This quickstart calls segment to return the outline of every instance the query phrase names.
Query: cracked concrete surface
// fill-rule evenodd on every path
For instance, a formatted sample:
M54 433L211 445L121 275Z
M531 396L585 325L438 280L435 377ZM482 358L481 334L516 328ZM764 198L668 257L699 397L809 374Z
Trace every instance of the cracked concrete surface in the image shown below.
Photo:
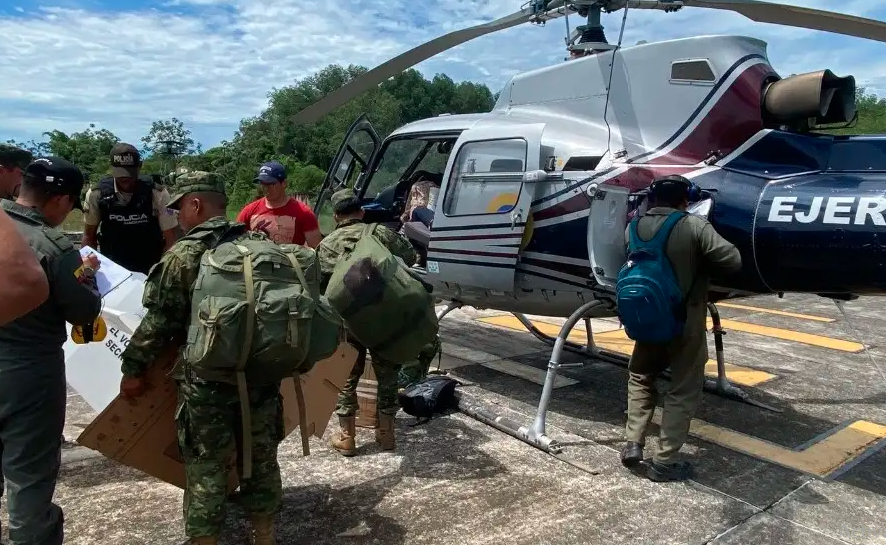
M625 406L625 368L568 355L566 360L586 365L562 370L573 381L555 390L548 421L548 434L566 447L556 458L457 412L416 427L406 414L397 419L398 451L381 453L368 430L360 430L360 455L348 460L336 454L314 437L310 457L302 457L297 433L284 442L280 455L286 497L277 525L280 544L564 544L869 545L886 544L886 441L865 450L865 457L832 479L807 474L693 436L683 451L697 466L694 481L657 485L621 467L618 460ZM725 339L727 362L776 374L776 378L748 390L752 396L785 410L777 414L706 393L697 417L712 424L791 449L815 443L821 435L856 419L886 425L886 384L881 373L886 364L880 338L884 313L877 298L865 298L847 304L848 324L831 302L816 297L756 298L740 303L765 309L827 317L834 322L812 321L754 310L721 307L722 318L853 341L856 330L870 353L852 353L732 330ZM75 545L179 544L184 541L181 519L181 491L77 446L65 449L56 497L66 514L66 542ZM507 373L516 365L545 370L550 351L529 334L478 323L474 319L498 313L468 310L455 312L443 321L444 365L470 385L461 388L466 401L529 425L542 388L523 373ZM75 392L70 392L65 437L72 441L95 415ZM233 502L229 507L223 544L247 543L242 510ZM618 327L606 320L593 323L597 332ZM655 446L654 429L646 454Z

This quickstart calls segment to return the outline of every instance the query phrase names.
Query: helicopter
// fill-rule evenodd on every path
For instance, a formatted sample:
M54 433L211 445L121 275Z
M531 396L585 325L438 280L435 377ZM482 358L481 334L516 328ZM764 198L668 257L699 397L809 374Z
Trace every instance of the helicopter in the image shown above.
M769 63L766 42L748 36L700 36L627 46L607 42L600 14L623 10L622 36L629 9L650 9L673 12L688 6L735 11L757 21L833 32L886 42L886 23L819 10L750 0L575 0L533 0L519 11L498 20L447 34L408 51L353 80L293 116L296 123L310 123L395 74L438 53L482 35L526 23L538 24L577 13L587 23L567 32L568 61L514 76L504 87L490 113L443 115L403 125L382 140L365 114L353 122L331 164L314 209L321 217L333 191L351 186L364 202L365 220L401 229L423 256L411 270L433 286L436 297L446 303L437 318L463 306L512 312L533 335L554 347L535 420L529 427L469 406L467 413L547 452L562 448L545 433L545 416L564 349L625 366L627 357L594 346L590 318L616 317L615 282L626 257L624 233L630 218L645 211L648 187L656 177L677 173L691 180L698 190L688 212L704 217L742 253L742 270L713 284L709 296L718 374L704 384L707 391L777 412L728 382L717 301L764 294L811 293L841 301L886 292L886 136L830 136L816 130L851 125L857 120L854 76L839 77L829 70L781 77ZM438 187L429 224L400 221L418 172ZM555 339L536 328L525 314L568 318ZM586 345L566 338L580 320L585 320Z

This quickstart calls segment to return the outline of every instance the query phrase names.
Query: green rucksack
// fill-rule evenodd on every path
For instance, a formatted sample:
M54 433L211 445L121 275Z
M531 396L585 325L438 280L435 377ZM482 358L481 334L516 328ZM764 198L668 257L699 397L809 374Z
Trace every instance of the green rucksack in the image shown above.
M282 247L263 237L243 235L214 244L202 255L198 275L194 285L188 341L181 357L197 376L205 380L237 385L240 390L244 445L244 479L251 473L251 431L248 399L244 395L248 386L270 385L293 376L298 400L304 454L309 454L304 403L299 374L309 371L317 361L330 357L345 336L341 320L319 291L319 267L313 249L293 246ZM196 233L193 238L204 238L206 234Z
M431 286L421 280L390 252L374 234L377 224L365 225L359 240L350 254L339 261L332 273L326 291L329 301L341 317L349 333L365 347L382 358L396 362L405 362L415 359L423 347L434 341L438 332L438 326Z
M307 285L310 295L316 304L311 326L310 344L304 361L297 371L305 374L318 362L331 356L346 339L346 335L342 320L329 301L327 297L320 292L321 272L315 250L295 244L280 245L281 250L301 265L301 269L303 273L303 285Z

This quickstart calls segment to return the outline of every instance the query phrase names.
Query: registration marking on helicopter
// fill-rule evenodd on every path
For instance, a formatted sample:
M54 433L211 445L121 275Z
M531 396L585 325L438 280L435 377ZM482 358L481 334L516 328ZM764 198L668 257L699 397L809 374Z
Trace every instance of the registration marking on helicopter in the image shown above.
M764 371L726 363L726 377L734 383L752 387L774 379L777 376ZM633 348L633 342L628 338L622 329L603 333L595 333L594 338L597 346L615 352L627 355L631 355ZM478 321L493 325L525 332L525 328L519 320L510 316L494 316L490 317L478 318ZM533 320L532 322L539 330L548 335L555 336L559 333L560 326L550 323ZM708 376L717 377L717 364L715 360L708 360L705 371ZM587 342L583 331L573 330L570 334L569 339L581 343Z

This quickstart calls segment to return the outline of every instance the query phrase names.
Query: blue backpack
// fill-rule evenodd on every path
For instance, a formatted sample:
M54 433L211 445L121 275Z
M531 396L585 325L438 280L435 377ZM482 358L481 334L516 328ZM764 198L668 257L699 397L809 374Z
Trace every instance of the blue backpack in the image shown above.
M673 228L687 213L672 211L653 238L648 241L640 240L637 229L639 216L630 222L630 231L627 261L619 271L616 286L617 311L628 337L635 341L649 343L665 343L682 335L686 319L685 301L672 264L666 254L666 245Z

